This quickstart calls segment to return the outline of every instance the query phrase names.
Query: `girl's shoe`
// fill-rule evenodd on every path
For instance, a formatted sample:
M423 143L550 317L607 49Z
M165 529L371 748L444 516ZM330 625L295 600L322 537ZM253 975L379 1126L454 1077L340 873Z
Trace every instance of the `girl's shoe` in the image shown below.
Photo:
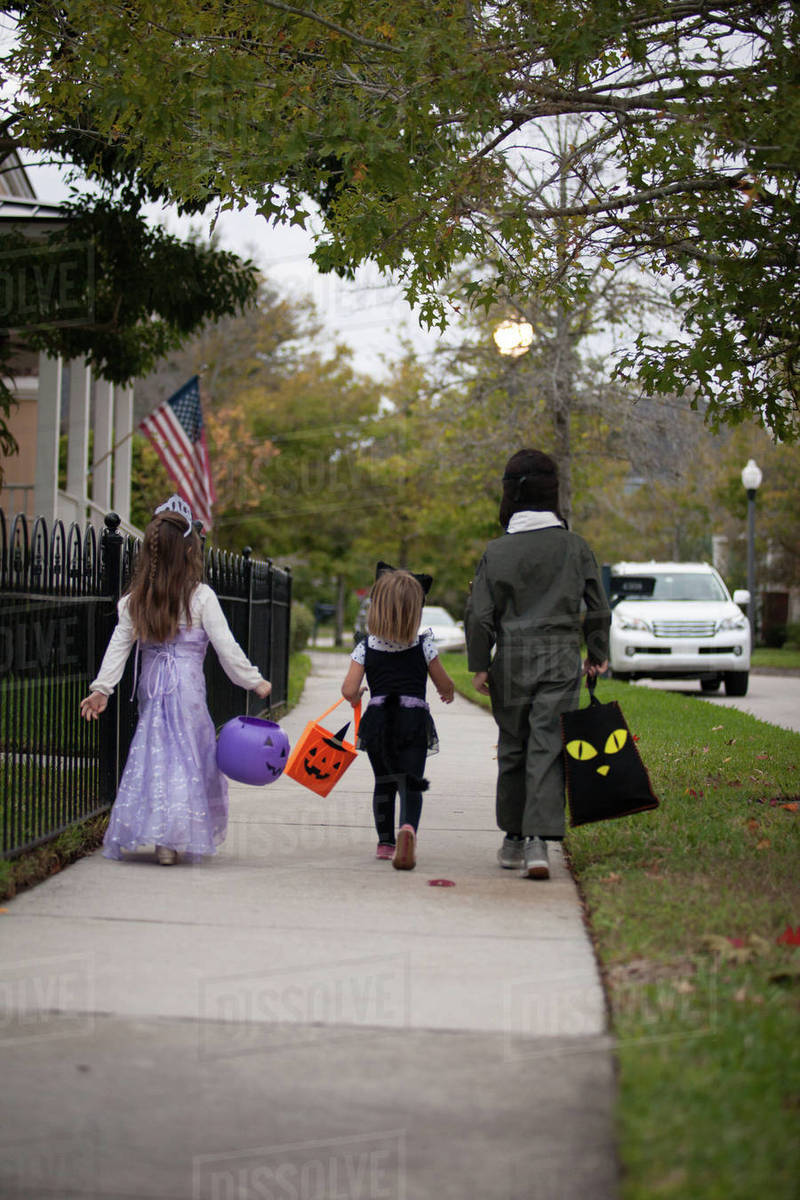
M376 858L382 860L390 860L393 858L395 851L395 846L393 843L379 842L377 846L376 854Z
M415 846L416 836L412 825L402 825L398 833L396 847L392 863L394 868L400 870L412 870L415 866Z
M156 845L156 860L161 865L174 865L177 861L178 855L177 851L168 847Z

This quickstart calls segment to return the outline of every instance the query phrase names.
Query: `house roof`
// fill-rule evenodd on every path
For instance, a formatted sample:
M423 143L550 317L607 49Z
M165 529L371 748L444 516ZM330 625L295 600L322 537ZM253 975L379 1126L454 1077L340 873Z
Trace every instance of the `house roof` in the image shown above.
M37 227L46 222L64 223L67 219L61 207L57 204L45 203L35 198L0 195L0 221L9 223L24 224L31 222Z

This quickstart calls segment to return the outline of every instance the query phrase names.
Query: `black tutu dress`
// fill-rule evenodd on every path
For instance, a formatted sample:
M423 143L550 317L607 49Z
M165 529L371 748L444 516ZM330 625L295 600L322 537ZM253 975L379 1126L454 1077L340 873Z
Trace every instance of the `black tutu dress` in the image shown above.
M387 762L391 763L397 751L413 745L426 746L428 755L438 752L439 743L436 727L425 698L427 679L427 664L422 639L407 649L396 651L382 651L369 646L369 640L365 639L365 672L371 698L360 723L357 745L359 749L381 754Z

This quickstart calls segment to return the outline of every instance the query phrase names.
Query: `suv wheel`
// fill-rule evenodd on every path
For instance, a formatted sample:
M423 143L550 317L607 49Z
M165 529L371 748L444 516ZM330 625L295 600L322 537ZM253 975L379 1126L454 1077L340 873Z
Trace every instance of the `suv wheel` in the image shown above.
M720 677L716 677L714 678L705 678L700 680L701 688L703 692L713 692L718 690L722 681ZM726 691L728 690L726 685Z
M726 694L732 696L745 696L748 690L749 672L726 672L724 676L725 690Z

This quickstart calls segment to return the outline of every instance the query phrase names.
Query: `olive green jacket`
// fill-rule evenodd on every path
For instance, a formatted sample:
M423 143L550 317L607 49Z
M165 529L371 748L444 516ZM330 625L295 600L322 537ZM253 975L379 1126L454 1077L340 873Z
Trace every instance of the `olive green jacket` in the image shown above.
M499 703L519 703L542 680L568 679L577 673L582 637L586 640L588 657L597 664L607 659L610 615L596 560L588 544L578 535L560 526L504 535L490 542L477 568L466 610L465 621L469 669L474 672L489 671L492 696Z

